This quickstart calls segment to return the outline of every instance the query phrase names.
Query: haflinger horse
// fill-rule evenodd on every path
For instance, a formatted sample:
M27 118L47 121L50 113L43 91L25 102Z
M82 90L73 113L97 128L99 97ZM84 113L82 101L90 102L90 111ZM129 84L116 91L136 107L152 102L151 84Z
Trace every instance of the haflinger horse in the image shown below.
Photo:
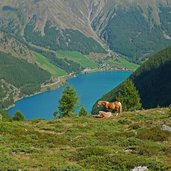
M107 110L112 112L112 110L116 110L117 112L117 116L119 112L120 114L122 111L122 106L121 102L117 101L113 102L103 101L99 101L98 104L98 106L101 106L106 108Z
M110 112L99 111L99 115L96 116L96 118L110 118L112 115L112 113Z

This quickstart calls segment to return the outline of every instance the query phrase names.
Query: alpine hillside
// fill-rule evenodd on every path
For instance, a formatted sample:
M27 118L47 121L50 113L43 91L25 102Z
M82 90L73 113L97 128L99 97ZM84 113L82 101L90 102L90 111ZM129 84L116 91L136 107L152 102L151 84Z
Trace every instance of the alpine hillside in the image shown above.
M167 49L162 50L149 58L149 60L147 61L130 76L129 80L132 80L138 92L139 93L143 108L154 108L158 106L160 106L165 107L170 105L171 103L171 81L170 77L171 73L171 47L165 48ZM123 85L126 84L128 85L129 81L126 80L126 81L121 84L117 87L112 90L102 97L101 99L105 100L112 101L116 100L120 94L122 90ZM97 108L97 104L95 104L93 108L92 113L96 113L99 109ZM130 98L129 96L126 98Z
M61 171L105 171L103 170L126 171L134 170L140 166L151 171L171 171L171 160L170 156L171 144L171 121L169 118L171 111L167 108L162 108L160 109L156 109L132 112L125 112L118 116L114 116L109 119L101 119L90 117L67 117L52 121L39 120L27 121L12 121L14 122L1 121L0 133L1 137L0 146L0 170L38 170Z

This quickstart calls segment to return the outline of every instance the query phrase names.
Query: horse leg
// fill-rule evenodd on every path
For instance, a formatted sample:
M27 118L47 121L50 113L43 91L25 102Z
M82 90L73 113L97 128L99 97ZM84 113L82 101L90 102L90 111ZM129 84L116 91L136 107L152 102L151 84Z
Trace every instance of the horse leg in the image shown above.
M113 110L111 109L107 109L107 111L112 113Z
M119 109L117 107L117 109L116 112L117 110L116 116L120 115L119 114Z

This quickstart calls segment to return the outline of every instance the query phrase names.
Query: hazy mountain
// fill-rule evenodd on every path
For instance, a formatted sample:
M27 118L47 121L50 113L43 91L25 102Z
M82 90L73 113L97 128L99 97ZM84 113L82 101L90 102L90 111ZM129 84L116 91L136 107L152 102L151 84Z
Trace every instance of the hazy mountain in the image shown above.
M23 1L18 0L18 1L0 1L1 11L1 15L0 19L1 29L7 32L14 33L18 35L26 37L27 40L35 44L37 44L34 39L35 37L48 42L41 45L50 46L53 50L54 48L49 45L50 41L58 45L57 49L78 50L80 50L86 46L85 42L90 43L91 47L90 51L89 50L90 46L86 48L88 49L87 52L96 51L102 52L104 51L100 45L101 44L95 42L100 40L96 34L92 30L90 22L88 18L89 12L88 8L88 4L81 1L63 1L59 0L53 1L54 0L47 1L45 0L41 1L35 0L37 1L27 0ZM35 35L30 37L29 38L30 34ZM76 46L81 46L77 49Z
M15 33L21 36L25 36L27 41L43 46L54 48L55 47L51 47L50 41L57 45L56 49L65 49L81 51L83 53L89 53L92 51L103 52L103 48L99 45L106 44L113 50L123 54L129 57L135 61L138 58L142 58L148 54L171 44L171 2L168 0L104 0L43 0L1 0L0 5L0 18L1 30L5 30L7 32ZM47 41L42 44L38 44L35 40L37 38L43 42L45 37ZM87 51L81 49L85 47L85 40L90 46L86 47ZM82 40L79 40L79 44L76 42L81 35ZM33 37L29 37L32 33ZM55 36L54 40L51 36ZM72 46L70 42L74 42Z
M159 106L165 107L170 105L171 103L171 78L170 80L171 72L171 47L165 49L150 57L148 61L147 61L130 76L130 78L134 83L138 91L141 98L142 106L145 108L153 108ZM122 84L112 90L102 97L101 99L111 101L115 101ZM92 111L93 113L97 113L98 109L96 104L95 104Z

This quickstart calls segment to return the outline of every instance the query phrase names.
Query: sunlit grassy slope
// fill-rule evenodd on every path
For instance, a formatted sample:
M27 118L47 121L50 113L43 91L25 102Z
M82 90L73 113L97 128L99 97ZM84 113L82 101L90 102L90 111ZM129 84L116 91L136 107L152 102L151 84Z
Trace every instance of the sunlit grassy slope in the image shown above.
M134 71L140 66L137 64L133 63L129 61L123 57L119 57L116 59L108 59L107 58L106 63L112 66L121 67L121 68L124 67L132 71Z
M34 54L36 58L37 63L39 66L40 67L52 74L52 76L58 76L56 77L61 76L62 76L66 74L66 71L65 71L58 67L50 63L46 57L36 52L34 52Z
M58 57L63 58L67 58L74 61L75 62L79 63L82 67L87 68L97 68L98 66L96 62L92 60L87 58L86 56L81 54L82 53L77 52L67 51L58 51L57 54Z
M94 171L110 170L123 171L129 171L136 166L147 166L150 171L162 171L171 170L171 133L167 131L161 130L161 125L164 123L171 127L171 121L169 118L169 109L161 109L156 109L131 112L125 112L118 116L114 116L109 119L99 119L91 117L86 117L64 118L60 120L50 121L41 120L17 122L0 122L0 170L45 170L62 171L66 170L77 171L87 170Z

